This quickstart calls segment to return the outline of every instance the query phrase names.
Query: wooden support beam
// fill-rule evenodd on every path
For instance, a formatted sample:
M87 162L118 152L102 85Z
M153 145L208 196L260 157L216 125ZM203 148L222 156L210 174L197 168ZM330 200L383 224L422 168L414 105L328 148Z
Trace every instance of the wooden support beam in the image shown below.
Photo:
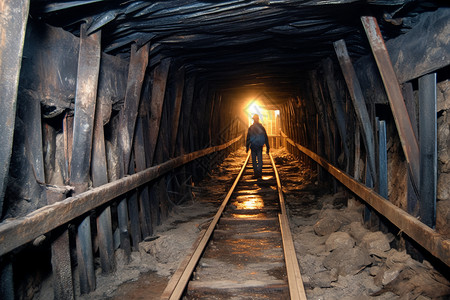
M138 172L142 171L146 169L146 159L145 155L146 151L144 139L144 123L146 118L146 114L143 103L141 103L139 115L136 125L134 144L134 155L135 159L136 171ZM140 208L139 212L141 229L142 234L143 238L150 236L153 234L152 220L149 196L148 185L144 185L138 189L138 200Z
M352 63L348 53L346 45L344 40L340 40L335 42L334 43L334 47L350 94L357 118L362 130L364 146L368 155L368 164L372 178L376 180L375 153L375 144L374 133L361 88L359 81L357 77Z
M61 230L52 234L51 253L52 275L52 280L54 299L58 300L69 299L74 299L74 292L70 253L69 231L61 225ZM44 142L45 156L46 183L55 186L63 184L64 171L64 166L57 166L58 163L55 158L56 152L56 130L50 125L45 123L43 127ZM47 185L46 192L47 204L49 205L62 200L66 198L67 189L55 188ZM62 164L66 165L67 163L63 161Z
M363 185L341 170L330 164L327 160L308 149L296 143L287 137L288 142L296 147L326 169L332 175L344 185L381 214L400 230L411 238L437 258L450 267L450 239L438 233L423 223L415 217L409 214L382 197L370 188Z
M175 79L176 88L175 95L175 99L172 118L172 125L170 145L171 148L170 153L170 157L173 157L175 154L176 146L177 146L176 142L179 128L179 124L182 104L183 94L184 89L185 71L183 67L176 72Z
M67 223L80 216L112 200L125 193L151 181L172 170L199 158L214 152L221 151L242 139L242 135L224 144L204 149L177 157L161 164L147 169L138 173L128 176L87 191L51 205L46 206L39 209L26 216L3 222L0 225L0 257L14 249L62 225Z
M88 187L91 158L93 129L94 125L94 120L100 63L101 51L101 31L89 36L86 35L86 24L82 24L80 30L80 44L77 79L73 139L73 148L77 150L72 152L70 179L70 183L75 187L75 193L78 194L86 191ZM92 247L90 220L89 215L79 224L78 229L76 243L78 264L78 268L80 279L80 289L81 295L95 290L96 284Z
M403 98L400 87L382 36L375 17L360 17L370 44L384 84L389 101L400 138L404 153L414 180L415 189L418 190L420 179L420 167L419 148Z
M0 43L0 108L0 129L2 140L0 144L0 216L3 216L3 211L4 197L6 189L11 155L12 151L18 89L19 77L21 66L26 27L28 19L29 4L30 0L5 0L1 2L0 26L1 30ZM14 292L12 264L6 257L0 260L0 293L5 300L14 299Z
M13 267L11 259L8 254L8 256L6 256L0 257L0 295L2 295L2 299L7 300L15 300L14 293L13 271Z
M131 46L131 53L124 105L120 113L119 119L119 123L122 128L119 139L120 150L122 154L121 168L120 177L128 175L129 171L130 160L136 121L143 82L148 63L149 49L149 43L138 49L136 43ZM131 197L127 200L125 197L119 201L118 208L118 216L121 246L125 253L127 260L129 260L131 255L130 240L130 236L128 231L129 219L130 217L130 228L133 244L133 248L137 251L137 244L141 241L139 223L139 214L137 210L137 197Z
M52 282L54 295L54 299L57 300L74 299L74 290L70 254L70 249L69 232L65 227L52 242L51 249L52 277ZM65 193L66 191L62 189L48 188L47 191L47 200L49 205L64 200L66 197Z
M332 140L333 140L326 107L325 100L323 97L321 84L319 81L317 72L313 70L310 74L312 86L311 87L314 99L314 104L316 105L316 109L319 116L319 123L321 127L323 135L324 145L324 150L326 155L329 159L333 158L331 152L333 147L332 146Z
M432 228L434 228L436 221L436 197L437 175L437 118L436 79L436 73L432 73L419 78L419 116L420 124L419 128L420 132L420 189L419 214L421 221Z
M183 101L182 120L183 125L181 134L182 136L181 142L180 144L182 148L181 153L183 154L189 152L189 134L191 118L191 113L194 95L195 84L196 80L195 76L188 76L185 83L186 89L185 87L185 92L183 96L184 97Z
M97 103L96 108L93 138L92 159L91 166L92 184L94 188L102 185L108 183L108 179L106 153L104 135L104 125L102 109L103 107L101 103ZM98 240L101 268L103 273L112 273L115 269L115 264L113 238L112 227L111 210L109 206L107 206L101 211L100 211L96 221L97 223Z
M136 121L137 117L143 82L148 63L149 49L149 43L138 49L137 45L133 44L131 48L131 54L128 75L126 92L125 96L124 105L120 113L120 123L122 127L120 139L120 144L122 149L123 161L124 175L128 175L128 169L130 160Z
M334 69L332 60L329 58L324 61L323 66L323 70L330 97L331 103L333 107L334 114L344 150L344 154L346 158L346 171L349 172L349 161L350 159L349 154L349 150L347 144L346 121L346 117L344 109L345 105L345 101L341 97L336 86L336 80L334 74Z
M153 72L153 83L151 100L150 107L149 129L149 133L150 149L148 149L149 153L150 153L149 158L148 165L153 165L153 162L155 154L156 146L158 139L161 118L166 86L167 78L171 61L170 57L165 59L161 60L160 64L156 66Z
M0 73L0 130L2 138L0 145L0 216L2 215L3 209L3 204L7 181L10 161L12 150L18 88L19 77L21 66L25 31L28 18L29 0L4 0L2 3L2 12L0 15L0 27L2 31L0 38L0 60L1 64Z
M378 193L387 200L388 198L388 167L387 152L386 129L386 123L383 119L382 121L378 121L378 128L379 136L378 134L379 148L379 178L379 182Z

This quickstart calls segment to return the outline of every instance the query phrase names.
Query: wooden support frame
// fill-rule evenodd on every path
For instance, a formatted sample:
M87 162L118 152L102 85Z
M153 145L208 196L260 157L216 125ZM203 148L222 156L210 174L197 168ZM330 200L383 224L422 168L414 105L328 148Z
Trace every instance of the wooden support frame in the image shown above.
M138 119L136 125L135 135L134 142L134 155L135 161L136 169L137 173L146 169L146 159L145 155L146 149L144 139L144 125L146 114L144 110L145 108L141 101L141 105ZM140 208L139 213L141 229L142 237L145 238L152 235L153 231L151 213L149 194L148 185L144 185L138 189L138 200Z
M419 191L420 175L419 148L411 123L396 75L393 68L388 52L376 20L374 17L363 16L361 20L370 44L381 75L393 114L396 125L400 138L403 150L411 172L415 189Z
M0 257L14 249L76 218L100 206L105 204L123 194L145 184L174 169L213 152L222 151L240 140L244 136L240 135L224 144L204 149L177 157L159 165L148 168L145 170L92 189L59 202L41 208L26 216L14 219L0 224Z
M379 176L378 183L379 181L378 192L379 194L386 199L388 199L388 168L387 149L386 122L383 120L378 120L378 134L379 148Z
M29 0L4 0L2 3L2 12L0 15L0 26L2 33L0 40L0 60L2 65L0 75L0 131L2 135L2 141L0 144L0 216L2 215L3 209L3 203L9 169L10 158L12 153L12 149L16 107L18 90L19 77L21 66L24 40L29 8Z
M321 91L322 87L320 86L321 84L319 81L317 72L314 71L310 73L312 87L312 91L317 112L319 116L318 120L322 130L324 141L325 153L328 159L332 159L332 155L331 151L332 147L332 142L333 138L332 137L330 125L328 121L329 119L327 113L326 105L324 101L323 95Z
M368 164L372 178L376 180L375 145L374 133L363 95L361 87L352 63L344 40L340 40L335 42L334 43L334 47L350 94L357 118L362 130L364 146L368 155Z
M289 138L286 138L289 143L297 148L322 166L332 175L350 190L385 217L401 231L414 240L425 249L448 266L450 266L450 239L438 233L413 216L393 204L375 192L374 190L363 185L341 170L332 165L325 159L305 147L296 143Z
M153 83L151 100L150 107L149 129L149 133L150 149L148 149L149 153L149 161L146 163L150 166L153 165L160 127L161 118L167 79L171 62L171 58L165 58L156 66L153 72Z
M120 113L119 120L119 124L123 127L120 132L119 143L122 154L121 171L120 177L128 175L136 121L143 82L148 63L149 49L149 43L138 49L136 43L131 46L131 54L124 105ZM118 208L118 216L120 236L121 247L125 252L128 261L131 255L130 240L130 235L128 231L128 224L130 220L130 231L133 243L133 247L136 251L141 238L140 233L138 205L137 202L137 197L132 196L127 200L125 197L119 201Z
M96 108L94 127L91 168L92 184L94 188L102 185L108 183L107 163L106 154L103 123L103 116L102 109L103 107L101 103L97 103ZM107 206L98 214L96 222L97 224L98 240L100 259L100 263L103 273L112 273L115 269L115 264L113 240L111 211L111 207Z
M176 84L175 91L175 97L174 108L172 118L172 125L170 145L170 157L174 157L177 146L177 142L176 144L178 134L179 126L181 115L181 110L183 97L185 78L185 70L186 69L182 68L177 71L175 77Z
M99 71L100 67L101 47L101 33L100 31L89 36L86 33L86 24L82 24L80 30L80 45L78 66L76 92L73 139L73 147L78 150L72 152L70 179L70 183L75 187L75 193L78 194L87 190L88 186L90 165L91 161L92 141ZM96 284L92 247L90 218L88 215L78 226L76 242L79 275L80 279L80 291L82 295L91 291L95 290Z
M419 78L419 116L420 124L419 128L420 132L420 187L419 214L422 222L434 229L436 222L436 200L437 178L437 119L436 78L436 73L432 73Z
M346 117L344 109L345 102L342 99L335 84L334 69L332 60L329 58L324 61L323 66L323 70L331 101L336 120L338 130L341 137L344 153L347 162L346 167L346 171L349 172L349 166L350 156L348 147L346 141L347 141L346 122Z

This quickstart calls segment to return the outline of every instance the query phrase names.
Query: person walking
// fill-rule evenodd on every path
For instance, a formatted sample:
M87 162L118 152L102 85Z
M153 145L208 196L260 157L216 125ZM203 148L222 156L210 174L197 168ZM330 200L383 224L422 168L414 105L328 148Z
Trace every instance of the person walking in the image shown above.
M265 143L266 147L266 151L269 155L269 146L268 137L265 129L259 121L259 115L255 114L252 118L254 123L249 127L246 142L246 152L248 152L250 147L252 158L252 162L254 173L253 178L261 178L262 174L262 163L263 165L262 156L262 150Z

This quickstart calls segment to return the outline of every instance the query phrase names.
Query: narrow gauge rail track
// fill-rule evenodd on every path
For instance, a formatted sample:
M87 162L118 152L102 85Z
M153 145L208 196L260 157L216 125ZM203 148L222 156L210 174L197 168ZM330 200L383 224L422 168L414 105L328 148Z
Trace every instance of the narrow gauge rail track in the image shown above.
M248 154L243 166L212 221L207 229L203 231L193 248L180 265L179 269L175 272L162 295L162 299L239 299L306 299L305 293L287 217L279 176L272 155L264 155L263 173L261 179L252 178L253 173Z

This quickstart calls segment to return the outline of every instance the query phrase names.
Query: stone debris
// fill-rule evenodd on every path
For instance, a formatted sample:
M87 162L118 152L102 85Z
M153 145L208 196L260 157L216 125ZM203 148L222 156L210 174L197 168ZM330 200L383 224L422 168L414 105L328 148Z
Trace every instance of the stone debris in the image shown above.
M326 247L326 250L331 252L332 251L339 248L350 249L354 247L355 245L355 241L348 233L344 232L336 232L331 234L328 238L325 243Z
M301 187L309 192L309 196L303 192L299 186L292 188L288 185L285 191L286 199L290 214L290 222L295 242L294 242L308 299L448 299L450 295L450 283L442 274L435 270L431 264L426 261L422 263L412 259L410 255L403 251L394 249L390 246L395 237L391 234L386 234L380 231L371 232L362 222L363 206L359 201L347 196L347 201L343 200L343 193L329 194L329 189L316 184L314 177L301 179ZM280 171L281 180L296 181L295 176L299 177L303 175L288 174ZM283 160L284 165L282 170L289 170L292 164L301 165L297 160ZM315 206L309 203L310 195L314 196Z

